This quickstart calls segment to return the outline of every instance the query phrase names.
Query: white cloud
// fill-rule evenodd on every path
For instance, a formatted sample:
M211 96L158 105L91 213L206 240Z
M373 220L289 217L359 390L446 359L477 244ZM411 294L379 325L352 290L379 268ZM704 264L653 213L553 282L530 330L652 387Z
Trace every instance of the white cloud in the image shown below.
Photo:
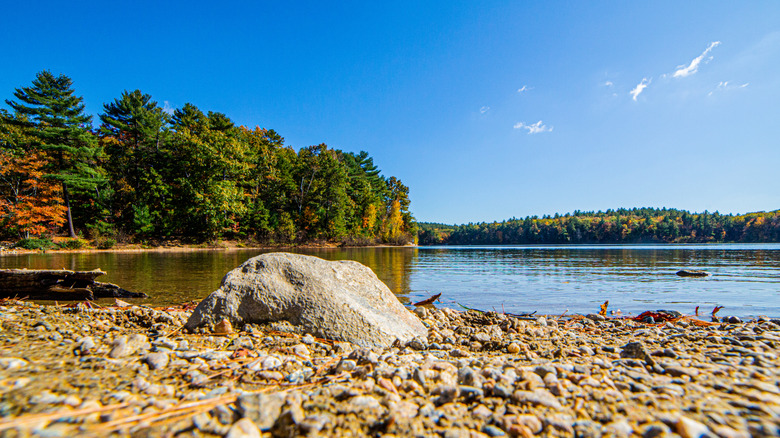
M528 91L532 89L532 87L528 87L527 85L524 85L516 91L519 93L522 93Z
M612 87L614 85L612 81L607 80L603 85L608 87Z
M712 49L719 45L721 41L716 41L711 43L709 47L702 52L702 54L692 60L690 64L687 67L683 65L678 66L677 70L673 73L673 77L677 78L690 76L698 71L699 66ZM713 59L711 57L706 60Z
M484 114L490 110L490 107L488 106L482 106L479 111L480 111L481 114Z
M644 78L643 79L634 89L633 88L630 92L634 101L637 101L637 98L650 83L652 79Z
M513 129L526 129L528 132L528 134L534 134L546 132L553 132L553 127L549 127L543 124L541 120L533 124L528 124L521 122L515 124Z
M722 81L716 86L715 90L709 92L707 96L712 96L714 92L729 91L729 90L742 89L746 88L750 83L746 83L739 85L732 85L727 81Z
M164 101L163 110L164 112L170 114L168 115L172 115L174 113L174 109L169 103L169 101Z

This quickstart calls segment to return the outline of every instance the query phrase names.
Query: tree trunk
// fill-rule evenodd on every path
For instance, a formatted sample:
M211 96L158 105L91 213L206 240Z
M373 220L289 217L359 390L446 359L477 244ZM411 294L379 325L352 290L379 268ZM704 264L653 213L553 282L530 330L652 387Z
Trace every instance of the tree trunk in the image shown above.
M77 236L74 229L73 224L70 205L67 184L63 181L63 191L66 209L67 221L68 227L69 237L73 238L77 238Z

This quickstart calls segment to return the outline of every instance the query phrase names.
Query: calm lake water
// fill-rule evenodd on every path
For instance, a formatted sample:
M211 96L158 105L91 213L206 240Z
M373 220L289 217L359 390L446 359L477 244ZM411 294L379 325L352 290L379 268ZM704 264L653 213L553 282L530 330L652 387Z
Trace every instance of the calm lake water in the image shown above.
M594 313L605 300L610 300L610 309L635 314L645 310L669 309L691 314L698 305L702 314L708 314L715 305L725 306L720 315L755 316L759 315L780 316L780 244L662 245L451 247L319 249L291 250L332 260L356 260L372 268L405 304L421 300L439 292L444 306L459 308L458 303L468 307L516 313L536 311L543 314ZM266 251L258 250L214 250L216 251L18 255L0 257L0 268L57 269L89 270L99 268L109 272L101 280L118 284L126 289L147 292L152 298L141 302L152 305L173 304L202 298L218 287L223 275L249 258ZM704 278L682 278L675 275L678 269L703 269L714 275Z

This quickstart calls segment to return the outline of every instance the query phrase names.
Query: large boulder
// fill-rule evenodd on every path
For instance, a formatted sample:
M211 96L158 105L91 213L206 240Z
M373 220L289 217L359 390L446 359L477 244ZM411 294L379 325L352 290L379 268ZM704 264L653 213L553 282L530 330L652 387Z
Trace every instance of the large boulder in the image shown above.
M247 323L260 323L284 320L318 337L349 342L365 347L388 347L397 339L404 343L416 337L426 337L427 331L418 318L404 307L386 285L380 281L371 269L355 261L327 261L316 257L286 253L269 253L252 258L226 275L219 289L212 293L197 306L185 326L190 329L217 323L226 318L239 327Z

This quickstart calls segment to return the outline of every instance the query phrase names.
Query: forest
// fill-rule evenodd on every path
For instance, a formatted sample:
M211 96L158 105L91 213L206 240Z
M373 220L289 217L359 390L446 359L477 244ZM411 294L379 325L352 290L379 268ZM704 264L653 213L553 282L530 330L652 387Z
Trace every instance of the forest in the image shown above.
M662 208L633 208L591 212L576 211L571 214L538 217L534 216L523 219L514 218L500 222L453 225L430 223L419 223L419 244L424 245L491 245L514 244L606 244L629 243L663 243L780 242L780 210L739 215L724 215L717 212L690 213L682 210Z
M47 238L61 233L77 239L89 239L99 247L110 247L119 242L156 243L170 241L198 243L232 239L263 244L299 244L327 242L354 245L416 243L416 223L410 211L409 188L395 177L384 177L367 152L346 152L321 144L295 149L284 144L284 138L272 129L238 127L225 113L203 111L191 103L167 113L150 95L137 90L125 92L104 105L95 125L69 77L44 71L38 73L30 86L17 88L6 102L10 110L0 109L0 239Z

